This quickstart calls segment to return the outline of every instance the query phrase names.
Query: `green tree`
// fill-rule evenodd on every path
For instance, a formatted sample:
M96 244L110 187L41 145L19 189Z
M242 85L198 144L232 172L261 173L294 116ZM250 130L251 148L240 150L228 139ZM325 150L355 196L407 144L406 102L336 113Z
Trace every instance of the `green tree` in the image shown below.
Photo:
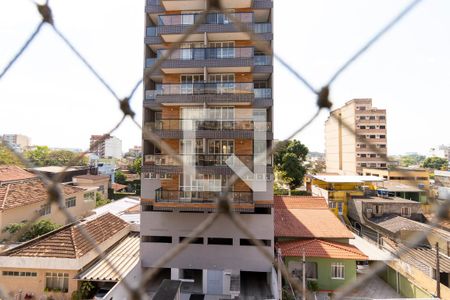
M434 156L433 157L429 157L424 160L422 164L422 167L427 168L439 170L447 170L448 166L448 160L446 159Z
M25 152L25 156L33 165L38 166L46 166L47 158L51 151L50 150L47 146L37 146L34 150L30 150Z
M425 160L425 156L416 154L409 154L411 155L406 155L400 156L400 165L406 167L407 167L415 165L420 165Z
M22 242L29 240L47 233L52 231L60 227L59 225L54 223L49 220L40 220L40 221L33 223L23 234L20 238L19 240Z
M100 192L97 192L96 195L96 207L98 207L102 206L111 202L112 201L104 197L103 196Z
M276 170L280 172L281 178L289 187L292 190L300 186L303 182L304 175L306 174L306 169L305 162L309 151L307 147L297 140L289 140L285 141L282 141L277 144L275 148L274 157L274 165Z
M142 157L137 157L130 166L129 168L130 172L134 173L135 174L141 174L142 166Z
M115 182L119 183L120 184L126 184L126 177L124 173L121 171L119 170L115 172Z
M0 165L10 165L23 166L22 162L18 159L16 155L7 148L4 144L0 142Z

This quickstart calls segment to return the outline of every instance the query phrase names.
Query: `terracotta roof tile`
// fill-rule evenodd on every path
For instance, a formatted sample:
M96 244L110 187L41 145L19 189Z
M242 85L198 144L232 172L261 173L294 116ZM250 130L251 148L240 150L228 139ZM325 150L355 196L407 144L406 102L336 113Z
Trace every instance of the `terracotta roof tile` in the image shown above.
M317 209L328 209L328 205L323 197L307 196L274 196L274 206L281 208L302 208L306 209L310 208Z
M274 223L275 237L319 238L355 238L352 234L346 227L326 206L325 199L318 197L290 197L275 197L274 214ZM317 208L314 207L317 203Z
M281 249L282 256L288 256L301 257L305 251L305 257L313 257L328 258L341 259L362 260L366 260L369 258L358 249L351 245L334 242L330 242L317 239L313 239L311 240L303 240L283 243L279 243L277 247Z
M123 189L127 188L127 185L120 184L116 183L112 183L111 186L114 191L119 191Z
M28 172L21 168L16 166L10 165L1 165L0 168L0 183L4 182L15 181L24 180L37 177L35 174Z
M41 179L36 178L19 182L11 183L3 185L0 189L0 211L28 205L34 203L47 201L48 197L47 188ZM84 191L84 189L72 186L62 185L62 187L65 197L76 193L80 191Z
M92 245L82 234L80 228L82 225L91 238L95 241L97 245L107 240L120 231L126 228L129 224L111 213L107 213L92 220L66 226L40 237L25 243L15 248L5 252L0 255L7 256L42 257L65 258L78 258L83 256L93 249Z

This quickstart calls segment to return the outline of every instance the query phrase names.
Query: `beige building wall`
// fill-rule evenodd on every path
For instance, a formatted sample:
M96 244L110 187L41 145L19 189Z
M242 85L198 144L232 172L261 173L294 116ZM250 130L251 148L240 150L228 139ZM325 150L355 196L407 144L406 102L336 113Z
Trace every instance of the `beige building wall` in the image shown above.
M40 217L39 212L43 205L47 203L47 201L42 201L36 203L11 209L0 211L0 240L10 238L10 234L2 231L6 226L13 223L19 223L26 220L27 222L35 220L37 221L45 219L51 220L53 222L60 225L64 225L70 223L70 222L59 208L57 203L51 203L51 213ZM76 194L66 197L65 199L76 197L76 205L72 207L67 208L70 213L77 219L90 215L92 210L95 208L95 193L93 199L85 200L84 197L90 192L96 191L94 190L88 190L86 191L81 191Z
M103 196L107 198L108 197L109 179L109 178L100 179L96 180L83 178L75 177L74 176L73 181L76 186L85 187L98 187L97 193L98 192L100 192Z
M77 285L78 283L76 279L74 279L78 272L77 270L55 270L13 268L2 268L0 276L0 288L4 294L9 298L6 299L24 299L25 294L34 294L34 299L41 299L42 296L47 295L47 296L51 295L56 299L71 299L72 292L78 289ZM57 292L45 292L46 282L46 273L65 273L69 275L69 288L67 293ZM5 276L3 272L9 272L7 271L20 272L35 272L37 276L36 277L26 276Z
M336 173L344 175L349 175L362 174L362 168L370 166L382 168L387 168L386 125L386 111L373 108L371 99L353 99L340 108L333 111L325 123L326 169L327 173Z
M382 177L387 180L391 182L395 182L400 184L411 185L409 186L419 187L419 185L422 185L424 190L429 191L430 189L429 172L425 169L417 169L399 168L391 170L383 170L379 169L363 168L363 175L368 175Z

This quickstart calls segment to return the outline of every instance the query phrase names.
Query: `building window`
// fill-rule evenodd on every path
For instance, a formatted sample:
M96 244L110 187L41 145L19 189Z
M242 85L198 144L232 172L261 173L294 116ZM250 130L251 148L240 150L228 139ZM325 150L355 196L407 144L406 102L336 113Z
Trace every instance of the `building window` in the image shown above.
M254 243L249 239L240 239L240 246L254 246ZM270 247L271 245L271 240L267 240L261 239L257 241L261 242L264 246Z
M46 283L45 288L50 291L57 291L66 292L68 291L68 287L69 277L68 273L46 273Z
M233 239L231 238L208 238L208 245L233 245Z
M156 173L150 172L143 172L142 175L143 178L146 179L155 179L156 177Z
M379 116L379 120L384 120L387 118L384 116Z
M76 198L74 197L70 197L72 198L65 199L65 205L67 208L71 207L75 207L76 205Z
M334 279L345 279L345 271L344 264L342 263L333 263L331 266L331 278Z
M160 243L172 243L172 237L170 236L142 236L142 242Z
M160 174L160 179L163 180L168 180L172 179L172 174Z
M37 277L37 273L35 272L25 272L7 271L3 271L2 274L4 276L16 276L25 277Z
M336 202L330 200L329 203L329 208L331 209L335 209L336 207Z
M317 262L308 262L308 260L305 264L306 269L305 271L306 279L309 280L317 280L318 276ZM297 278L302 281L303 273L303 266L301 262L291 271L292 276Z
M381 205L375 205L375 212L373 212L377 215L379 215L383 214L383 206Z
M47 215L51 213L51 206L48 202L47 204L42 205L40 210L39 211L40 216L42 216Z
M86 201L95 200L95 192L87 192L89 193L85 193L84 196L84 200Z
M204 238L200 237L194 239L189 243L192 244L204 244ZM184 239L188 238L186 237L179 237L179 242L182 243Z
M406 217L410 217L411 215L411 208L409 207L402 207L401 210L401 215Z

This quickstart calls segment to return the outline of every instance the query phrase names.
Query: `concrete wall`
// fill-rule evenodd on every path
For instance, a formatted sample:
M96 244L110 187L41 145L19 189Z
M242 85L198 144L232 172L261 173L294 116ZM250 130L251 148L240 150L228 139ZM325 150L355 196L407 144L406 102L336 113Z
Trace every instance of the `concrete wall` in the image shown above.
M19 223L23 221L28 221L36 219L36 221L47 219L62 226L70 222L59 208L57 203L51 203L51 213L43 216L38 215L40 209L43 204L48 203L45 201L41 202L35 203L28 205L6 210L0 212L0 240L10 238L10 234L3 231L4 227L12 223ZM95 208L95 199L86 201L84 199L84 194L90 191L81 191L74 195L68 196L65 199L76 197L76 206L68 208L68 211L77 219L87 216L91 214L91 210Z
M218 220L200 236L204 238L204 244L191 244L181 253L163 267L195 269L228 269L248 271L270 272L272 265L258 250L255 246L240 246L240 239L248 238L224 216L220 216ZM205 213L147 212L141 212L141 236L172 236L172 243L159 243L141 242L141 257L143 267L150 267L165 253L178 244L180 236L186 236L209 215ZM273 215L251 214L241 214L240 216L246 227L259 239L271 240L271 246L266 248L272 255L273 251ZM207 237L228 238L233 238L233 245L207 245Z
M142 278L142 270L141 265L139 260L127 275L126 273L125 277L119 282L103 297L104 299L125 300L130 299L129 293L127 288L125 288L124 281L129 287L134 288L138 287L140 282Z
M104 197L108 197L109 179L109 178L102 179L98 180L87 179L83 178L73 178L74 184L78 186L85 187L99 187L98 192L101 192Z

